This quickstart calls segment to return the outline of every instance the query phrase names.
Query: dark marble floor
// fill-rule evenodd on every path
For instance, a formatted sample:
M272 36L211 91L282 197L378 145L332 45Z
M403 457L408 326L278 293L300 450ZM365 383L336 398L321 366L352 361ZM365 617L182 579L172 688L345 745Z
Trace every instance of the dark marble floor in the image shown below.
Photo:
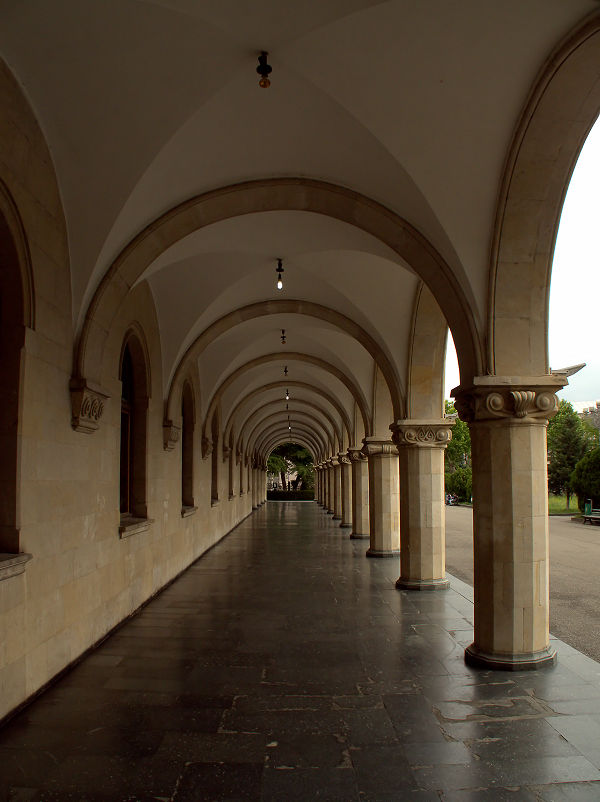
M269 503L248 519L70 673L0 731L0 800L178 800L327 800L539 802L600 800L600 665L558 641L559 663L554 669L528 673L491 673L466 668L462 650L472 637L472 589L455 579L449 591L431 594L395 591L398 560L365 560L365 541L354 541L314 503Z

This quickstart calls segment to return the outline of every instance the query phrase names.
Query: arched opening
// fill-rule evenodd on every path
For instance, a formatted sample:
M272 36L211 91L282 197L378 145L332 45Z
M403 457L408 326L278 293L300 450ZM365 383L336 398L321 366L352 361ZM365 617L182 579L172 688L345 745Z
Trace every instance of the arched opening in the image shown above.
M21 351L25 339L24 294L18 252L6 218L0 212L0 384L2 388L0 395L0 442L2 453L0 464L0 552L17 554L20 550L19 527L19 443L21 375Z
M137 336L132 332L125 340L121 358L119 376L122 385L121 396L120 467L120 509L122 534L127 525L147 519L147 483L146 479L147 445L148 380L144 350Z
M186 382L183 389L182 398L181 461L181 497L182 515L195 509L194 498L194 429L195 425L194 404L194 398L190 384Z
M292 441L278 445L270 453L267 462L267 496L268 500L314 500L314 481L315 471L313 454L308 448L293 440Z

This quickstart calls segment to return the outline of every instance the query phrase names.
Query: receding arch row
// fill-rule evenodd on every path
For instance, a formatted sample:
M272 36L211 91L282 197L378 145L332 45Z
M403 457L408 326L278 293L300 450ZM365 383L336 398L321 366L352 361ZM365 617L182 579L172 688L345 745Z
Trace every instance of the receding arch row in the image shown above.
M315 447L303 435L297 433L291 438L279 437L275 437L273 441L269 444L267 444L266 449L260 456L261 461L266 461L268 457L274 449L281 445L288 443L298 444L303 446L308 450L309 450L315 462L321 461L319 453L315 451Z
M315 456L320 460L325 459L327 455L327 449L319 441L312 429L300 425L290 434L286 427L265 434L264 438L257 445L255 450L260 460L264 462L273 448L273 443L282 444L288 442L293 442L301 436L305 438L311 445L307 446Z
M292 428L299 424L305 424L312 427L316 436L317 432L322 439L325 446L329 451L333 452L335 448L335 441L337 436L335 432L330 432L325 425L315 414L303 411L298 411ZM287 418L281 416L286 414L279 412L268 415L256 424L248 436L247 442L247 446L251 452L259 440L264 437L265 432L276 425L283 424L287 429L288 425Z
M473 376L482 372L483 356L475 301L466 276L460 267L455 273L431 244L403 218L375 201L349 189L313 179L299 178L273 178L232 185L197 196L168 211L148 226L127 245L103 276L87 309L74 354L74 379L100 382L96 373L112 323L127 294L151 263L169 247L186 236L212 223L254 212L283 210L315 212L348 223L370 234L391 248L429 286L453 332L463 376ZM401 386L386 355L380 366L391 386ZM403 412L395 389L396 414L401 417Z
M253 436L257 429L268 420L274 418L274 413L270 412L268 418L264 417L259 420L252 420L267 412L267 407L280 406L276 414L281 416L287 420L287 418L297 414L305 414L305 410L300 409L296 406L288 410L281 410L281 401L274 400L255 410L241 429L238 439L248 443L250 448L253 441ZM329 414L318 405L313 402L307 400L297 399L294 403L297 405L307 406L311 411L316 411L319 415L323 416L330 426L334 436L341 445L343 442L343 434L341 429ZM250 433L246 437L245 428L250 429ZM329 433L329 438L331 441L331 436Z
M220 398L228 387L245 373L261 365L284 359L289 362L299 361L314 365L333 375L343 383L352 395L359 408L365 430L366 436L370 436L372 432L372 418L366 398L358 385L342 371L330 363L315 356L298 352L286 352L285 355L274 353L264 355L248 362L227 376L215 391L208 406L203 425L203 437L210 439L209 435L210 421ZM172 420L176 414L175 400L176 396L171 392L167 404L167 411L168 419Z
M321 389L307 382L282 380L257 388L249 393L239 401L230 413L224 428L224 436L226 441L234 424L235 418L239 411L245 404L261 395L282 387L298 389L305 389L327 401L336 411L339 415L346 430L348 435L349 442L353 442L355 434L350 420L346 412L336 399L332 395ZM243 430L243 426L252 413L250 413L238 427L239 431Z

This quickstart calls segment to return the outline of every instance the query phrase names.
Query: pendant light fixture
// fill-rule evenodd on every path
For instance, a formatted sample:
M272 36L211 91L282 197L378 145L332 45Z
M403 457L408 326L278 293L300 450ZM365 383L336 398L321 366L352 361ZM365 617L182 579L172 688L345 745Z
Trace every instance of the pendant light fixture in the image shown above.
M286 340L285 329L282 329L281 332L281 343L282 345L286 344Z
M271 83L269 77L268 77L272 71L272 67L268 64L267 59L268 53L262 50L258 57L258 65L255 71L260 75L259 86L262 88L269 88Z
M286 389L286 393L285 397L286 401L289 401L290 395L289 396L289 391L290 390Z
M282 258L277 258L278 265L276 269L277 279L276 286L278 290L282 290L283 288L282 273L284 272L284 268L282 266Z

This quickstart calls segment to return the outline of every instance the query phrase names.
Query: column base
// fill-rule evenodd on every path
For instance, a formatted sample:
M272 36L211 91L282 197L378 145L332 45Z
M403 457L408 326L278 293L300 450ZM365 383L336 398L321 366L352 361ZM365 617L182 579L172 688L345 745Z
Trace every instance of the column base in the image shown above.
M256 505L252 505L252 509L253 511L258 509L258 506Z
M340 515L335 515L334 513L333 518L333 520L337 520L341 521L342 519Z
M556 651L549 646L545 649L537 652L513 655L488 653L481 651L474 643L465 649L465 663L471 667L499 670L514 671L537 670L555 665L557 660Z
M368 534L358 534L353 532L349 535L350 539L357 540L366 540L366 539L370 540L370 535Z
M377 550L369 548L366 553L366 556L372 558L379 558L396 557L400 555L400 550Z
M329 509L325 512L327 512L327 515L332 515L332 516L334 515L334 511Z
M449 579L416 580L405 579L401 577L395 582L395 587L400 590L431 591L445 590L449 588L450 584Z
M340 528L352 528L352 524L351 523L347 523L342 521L342 523L340 523Z

